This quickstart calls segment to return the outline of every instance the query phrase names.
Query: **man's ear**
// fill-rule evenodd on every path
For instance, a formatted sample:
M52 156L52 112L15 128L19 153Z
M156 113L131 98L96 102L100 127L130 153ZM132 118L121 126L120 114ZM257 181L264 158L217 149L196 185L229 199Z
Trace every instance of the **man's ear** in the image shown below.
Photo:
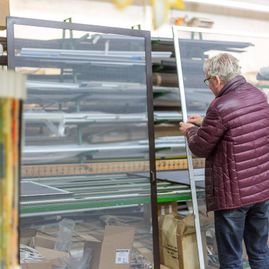
M223 88L224 84L222 80L221 80L219 76L215 76L214 84L215 83L214 85L216 89L218 92Z
M217 76L219 75L215 76L215 78L217 86L220 86L222 82L219 76Z

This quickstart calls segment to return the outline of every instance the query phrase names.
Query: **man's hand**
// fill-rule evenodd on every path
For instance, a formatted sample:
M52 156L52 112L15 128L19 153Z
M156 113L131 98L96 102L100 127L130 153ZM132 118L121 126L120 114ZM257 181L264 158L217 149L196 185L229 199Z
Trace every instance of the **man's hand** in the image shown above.
M190 123L186 123L180 122L179 125L179 130L184 134L182 135L186 135L186 133L187 129L188 129L194 126L194 125Z
M199 115L197 114L193 114L195 115L192 115L188 117L188 121L186 122L194 124L198 126L201 126L203 121L203 117L202 117Z

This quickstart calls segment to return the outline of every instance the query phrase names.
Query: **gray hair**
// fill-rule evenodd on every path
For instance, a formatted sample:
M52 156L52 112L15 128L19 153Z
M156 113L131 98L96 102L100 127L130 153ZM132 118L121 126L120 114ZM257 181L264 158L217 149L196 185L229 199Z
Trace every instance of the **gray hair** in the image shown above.
M208 77L219 76L221 80L225 83L226 83L235 77L241 74L241 68L239 64L239 60L232 55L227 53L221 53L219 54L206 60L203 67L204 72Z

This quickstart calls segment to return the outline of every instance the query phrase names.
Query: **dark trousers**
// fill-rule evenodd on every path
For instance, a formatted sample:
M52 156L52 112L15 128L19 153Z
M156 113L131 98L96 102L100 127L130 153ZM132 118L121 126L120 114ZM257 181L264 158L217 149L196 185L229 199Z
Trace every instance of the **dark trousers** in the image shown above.
M269 201L264 202L242 207L237 209L216 211L214 214L215 220L215 229L220 265L220 269L243 269L242 256L242 242L244 240L251 269L269 269L269 249L267 244L268 238L268 219Z

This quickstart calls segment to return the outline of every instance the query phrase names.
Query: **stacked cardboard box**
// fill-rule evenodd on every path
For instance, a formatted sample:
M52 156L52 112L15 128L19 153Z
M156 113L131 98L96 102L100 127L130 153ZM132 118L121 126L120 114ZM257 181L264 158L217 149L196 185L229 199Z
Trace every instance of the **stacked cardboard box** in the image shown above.
M32 233L28 231L28 236L25 236L25 235L21 237L21 242L23 242L27 243L40 254L41 257L44 257L40 260L41 259L35 260L22 262L21 267L22 265L22 269L43 269L41 268L51 269L54 267L60 266L64 266L69 257L68 253L56 250L54 248L56 240L55 238L37 233L33 236L31 237ZM31 232L34 233L34 231Z
M135 231L133 227L127 226L117 226L107 225L104 232L103 241L101 241L90 235L85 233L74 233L72 241L74 246L74 250L78 250L82 248L83 256L76 260L79 265L85 256L89 257L86 262L89 269L130 269L131 253L133 245L134 235ZM63 251L59 251L55 249L57 238L40 232L33 229L29 229L21 232L21 243L28 245L37 251L44 259L29 263L29 262L22 263L22 269L40 269L47 268L45 269L63 268L73 262L74 262L74 257L72 257L72 250L68 253Z

